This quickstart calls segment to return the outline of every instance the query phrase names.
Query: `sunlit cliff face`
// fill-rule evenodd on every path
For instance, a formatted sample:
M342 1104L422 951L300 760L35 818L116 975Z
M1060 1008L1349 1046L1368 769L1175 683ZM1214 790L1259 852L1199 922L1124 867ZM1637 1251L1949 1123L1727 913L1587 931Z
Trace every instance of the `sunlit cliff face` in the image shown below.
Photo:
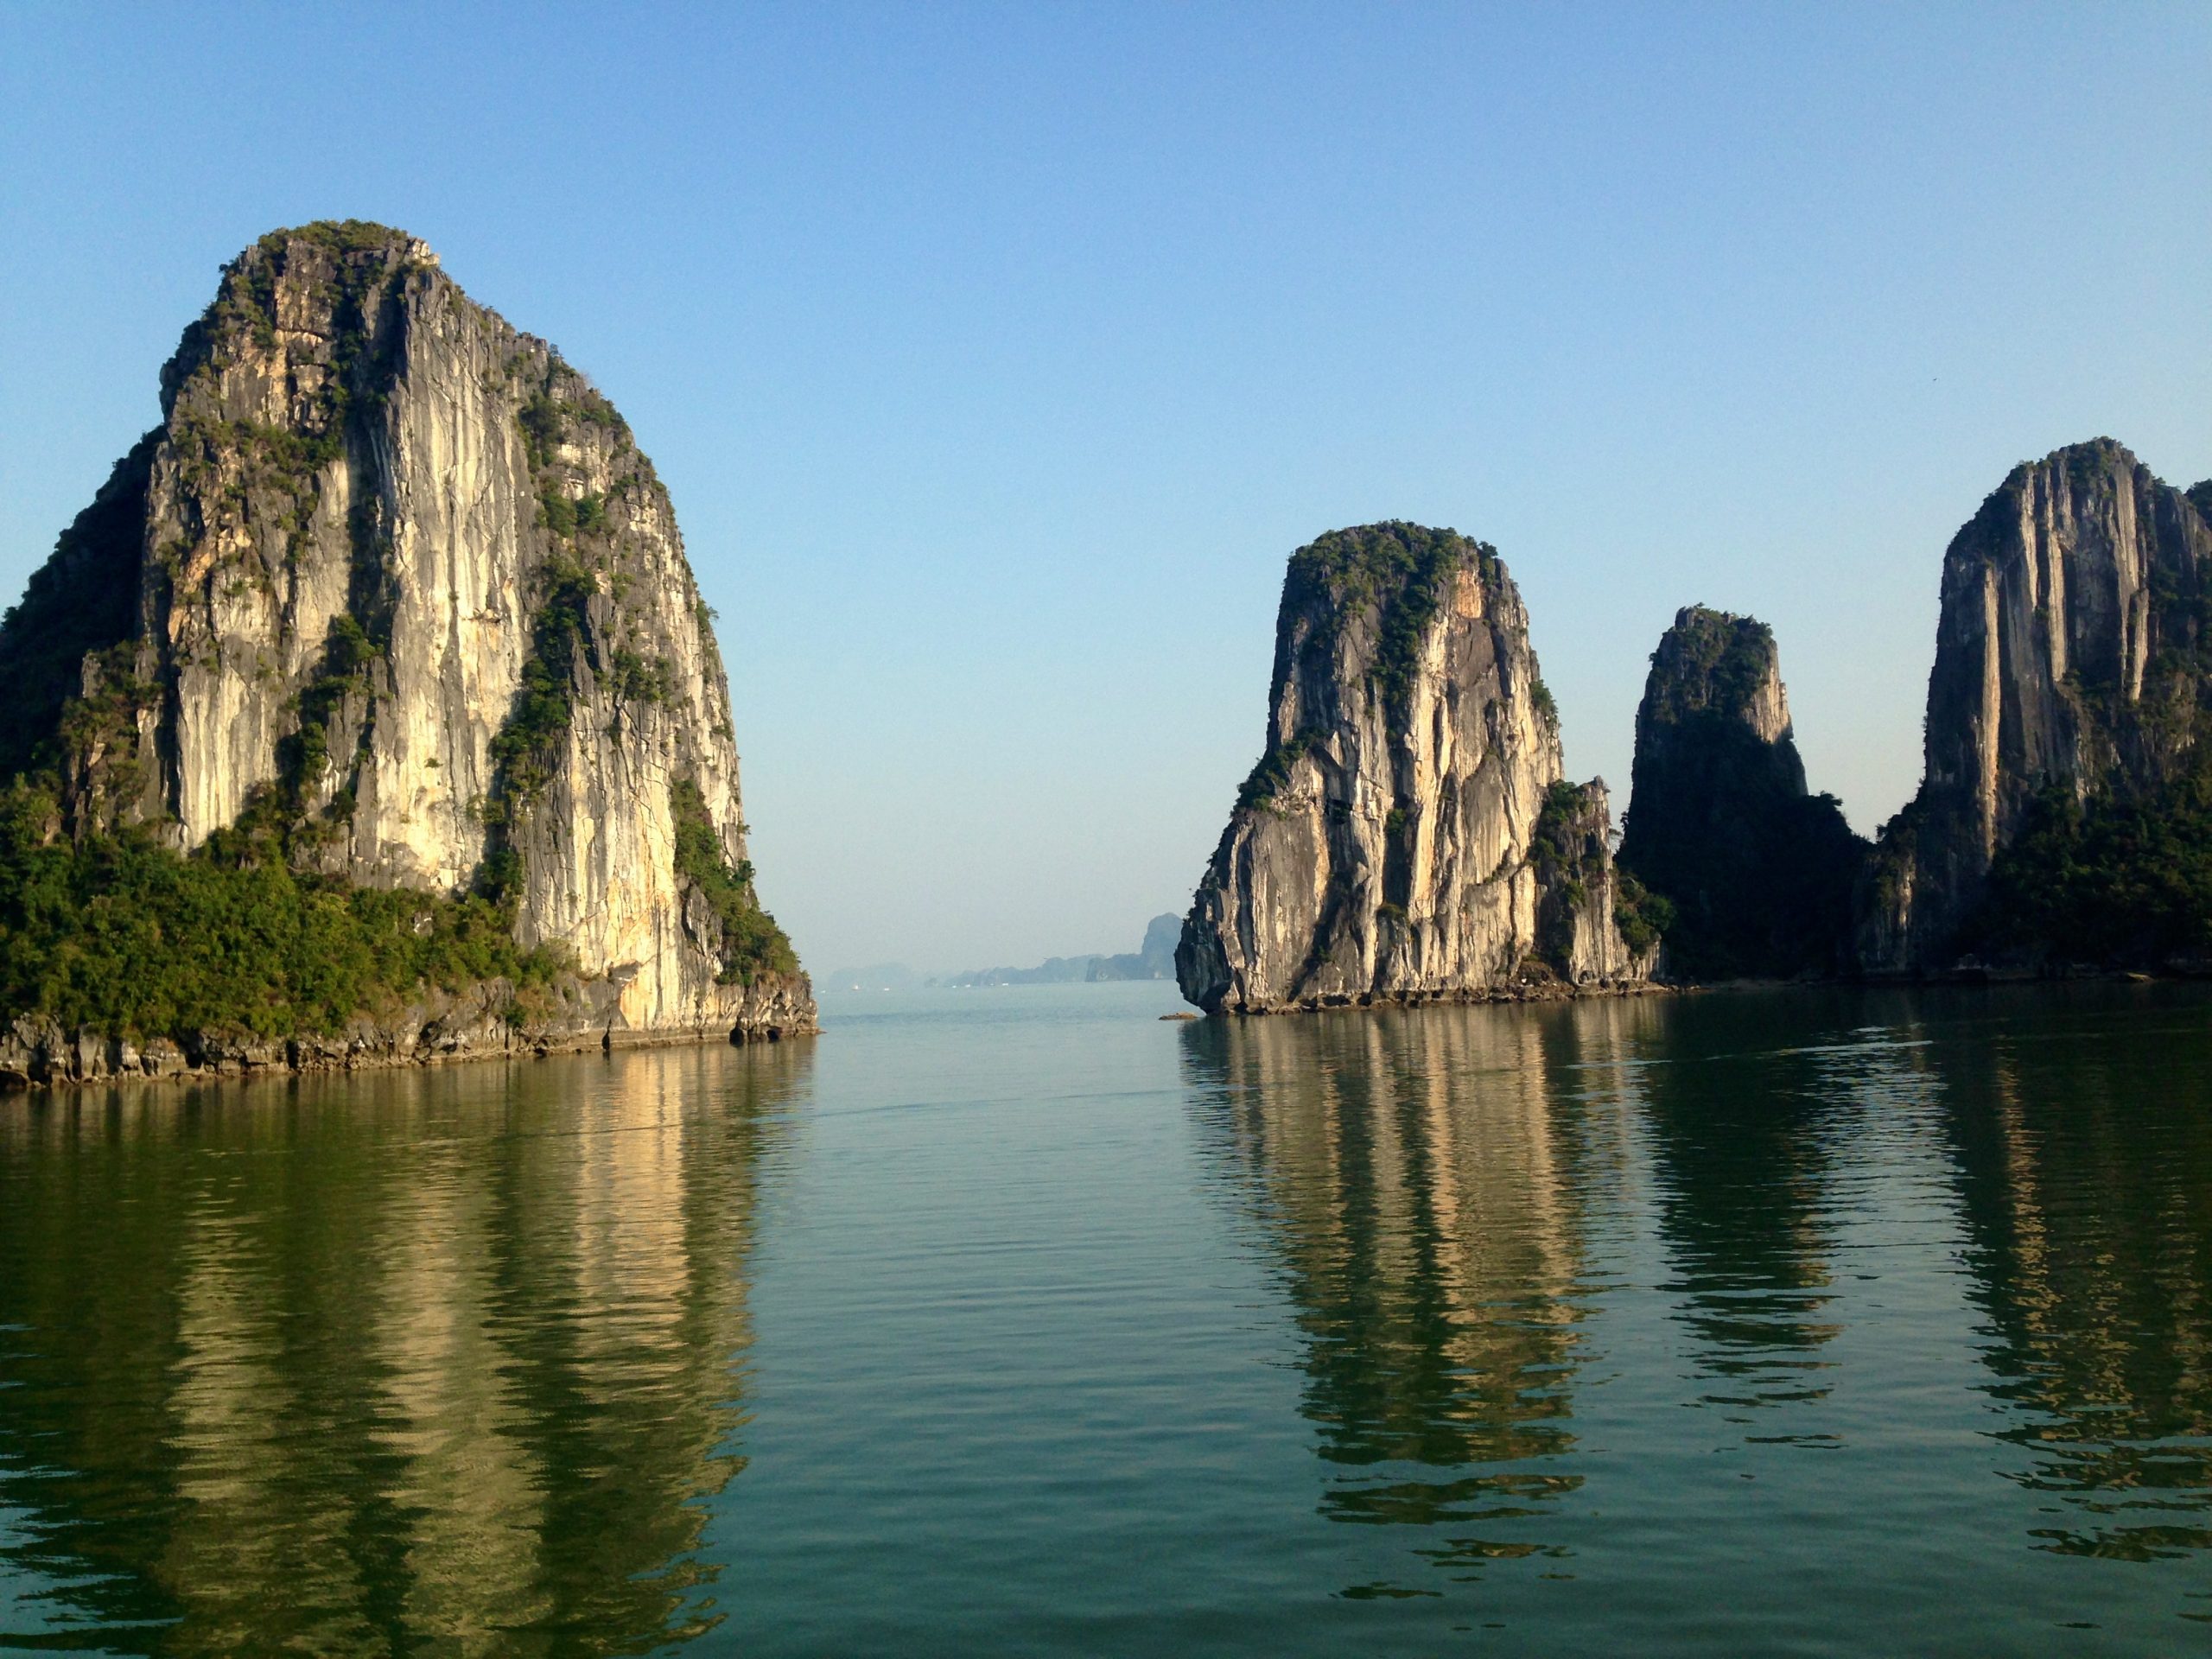
M1915 800L1885 831L1859 908L1858 947L1863 967L1881 973L1950 964L1960 926L1980 896L1993 859L2024 825L2037 792L2053 784L2081 799L2105 791L2148 794L2198 763L2206 595L2212 591L2212 526L2190 496L2157 479L2122 445L2100 438L2017 467L1951 542L1944 558L1936 660L1929 681L1923 781Z
M348 220L273 232L241 253L163 373L163 422L118 469L96 527L81 518L39 581L64 622L124 588L134 602L62 654L19 618L0 632L0 679L46 694L69 683L60 713L63 803L76 830L136 821L185 851L254 816L283 823L291 864L366 886L451 894L480 889L510 900L518 943L554 948L619 1005L614 1023L629 1031L810 1030L812 997L779 933L771 976L760 975L683 856L686 811L697 820L708 859L749 896L751 877L726 671L664 486L614 407L549 346L471 300L414 238Z
M1564 786L1556 709L1541 681L1520 594L1494 549L1449 531L1392 522L1332 532L1292 556L1279 610L1266 746L1199 882L1177 956L1185 996L1208 1011L1257 1011L1478 995L1511 982L1534 954L1558 977L1577 985L1643 976L1614 924L1607 797L1601 784ZM1560 817L1552 851L1541 846L1552 816Z

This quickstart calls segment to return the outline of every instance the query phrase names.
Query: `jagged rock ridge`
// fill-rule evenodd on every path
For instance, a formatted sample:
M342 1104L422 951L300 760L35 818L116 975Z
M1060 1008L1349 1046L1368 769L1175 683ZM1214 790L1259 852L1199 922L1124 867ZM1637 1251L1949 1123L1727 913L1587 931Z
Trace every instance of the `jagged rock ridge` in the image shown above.
M726 677L664 489L613 407L549 346L468 299L417 239L350 220L270 234L226 268L219 295L162 374L163 422L132 450L0 627L0 695L25 714L0 750L4 774L47 766L58 779L62 832L79 839L137 828L188 854L224 836L272 838L293 869L361 887L487 894L505 906L518 944L561 952L583 989L571 1001L613 1033L776 1034L812 1028L811 992L780 933L752 898Z
M1630 807L1619 850L1619 863L1669 904L1665 972L1681 978L1781 977L1836 973L1846 965L1853 887L1867 849L1851 830L1833 796L1808 794L1771 630L1755 620L1692 606L1681 610L1656 651L1637 715Z
M1268 734L1184 924L1175 963L1184 995L1211 1013L1491 996L1537 985L1597 987L1640 976L1643 968L1617 923L1605 786L1565 784L1555 710L1539 676L1520 596L1494 549L1451 531L1392 522L1330 533L1292 556L1279 610Z
M2153 830L2203 780L2212 663L2212 486L2183 493L2160 482L2122 446L2102 437L2017 467L1953 540L1945 556L1936 657L1929 683L1923 783L1914 800L1885 829L1859 893L1855 944L1860 967L1874 975L1946 970L2002 920L1984 914L1993 869L2041 818L2113 807L2139 810ZM2050 880L2070 880L2063 857L2038 877L2011 884L2023 900ZM2059 933L2100 931L2080 907ZM2046 937L2038 947L2068 953L2076 940Z

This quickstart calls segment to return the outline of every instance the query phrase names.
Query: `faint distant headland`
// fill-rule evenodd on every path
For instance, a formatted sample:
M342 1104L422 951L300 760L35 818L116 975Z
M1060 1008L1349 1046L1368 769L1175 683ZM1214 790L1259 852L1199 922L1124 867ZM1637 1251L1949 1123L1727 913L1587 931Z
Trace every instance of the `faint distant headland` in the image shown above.
M1171 912L1151 918L1138 951L1049 958L1033 968L996 968L970 970L946 976L941 983L957 988L1061 983L1171 980L1175 977L1174 954L1182 919Z

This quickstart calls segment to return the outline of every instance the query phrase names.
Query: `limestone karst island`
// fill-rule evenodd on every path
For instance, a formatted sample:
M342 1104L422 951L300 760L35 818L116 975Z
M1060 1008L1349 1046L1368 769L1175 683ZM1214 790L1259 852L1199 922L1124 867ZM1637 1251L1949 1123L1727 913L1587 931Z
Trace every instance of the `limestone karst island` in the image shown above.
M1200 883L1176 954L1184 993L1205 1010L1245 1012L1538 997L1745 979L2028 977L2120 972L2212 973L2212 480L2183 492L2162 483L2118 443L2101 438L2018 467L1960 531L1944 557L1922 789L1871 847L1852 833L1833 797L1808 794L1770 630L1751 619L1687 607L1658 644L1637 714L1630 811L1616 852L1605 784L1564 779L1557 709L1531 650L1529 619L1496 550L1450 531L1394 522L1330 533L1294 555L1282 588L1265 747Z
M1536 5L661 0L625 7L16 4L0 24L0 1652L366 1659L1349 1659L2212 1658L2212 4Z
M775 1039L815 1030L813 996L789 941L754 898L726 675L666 493L617 410L550 348L465 296L423 243L398 231L349 220L273 232L238 256L161 373L162 423L132 446L0 625L0 1076L41 1082L254 1067L346 1066L685 1039Z
M778 1039L817 1029L809 980L753 886L726 677L666 493L613 405L551 349L466 297L418 239L348 220L271 233L240 255L161 375L162 423L132 447L0 626L5 815L0 824L0 1076L33 1084L261 1067L344 1067L674 1040ZM1771 632L1754 620L1685 607L1651 656L1623 834L1602 781L1565 778L1557 705L1537 666L1529 614L1497 549L1451 531L1394 521L1328 533L1293 556L1282 589L1264 744L1184 920L1174 969L1188 1001L1213 1014L1602 994L1732 980L2195 971L2212 964L2205 657L2212 648L2212 483L2177 491L2102 438L2015 469L1945 555L1922 791L1871 846L1805 780Z

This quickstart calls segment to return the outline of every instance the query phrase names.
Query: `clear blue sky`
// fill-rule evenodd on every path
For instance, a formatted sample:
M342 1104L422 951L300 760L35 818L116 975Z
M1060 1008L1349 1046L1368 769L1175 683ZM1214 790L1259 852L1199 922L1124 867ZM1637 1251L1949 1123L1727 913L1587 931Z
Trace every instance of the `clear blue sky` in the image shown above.
M1496 543L1521 584L1575 772L1626 787L1634 707L1656 637L1683 602L1751 611L1775 624L1810 774L1870 830L1913 788L1942 548L2015 461L2109 433L2176 484L2212 474L2212 6L1297 6L1271 3L638 9L34 7L0 10L0 584L10 595L156 410L156 372L230 256L265 229L321 217L376 218L426 237L474 296L562 346L621 407L668 482L727 652L763 890L817 969L887 957L949 967L1134 946L1149 914L1183 907L1262 736L1274 610L1285 556L1322 530L1393 516L1452 525Z

